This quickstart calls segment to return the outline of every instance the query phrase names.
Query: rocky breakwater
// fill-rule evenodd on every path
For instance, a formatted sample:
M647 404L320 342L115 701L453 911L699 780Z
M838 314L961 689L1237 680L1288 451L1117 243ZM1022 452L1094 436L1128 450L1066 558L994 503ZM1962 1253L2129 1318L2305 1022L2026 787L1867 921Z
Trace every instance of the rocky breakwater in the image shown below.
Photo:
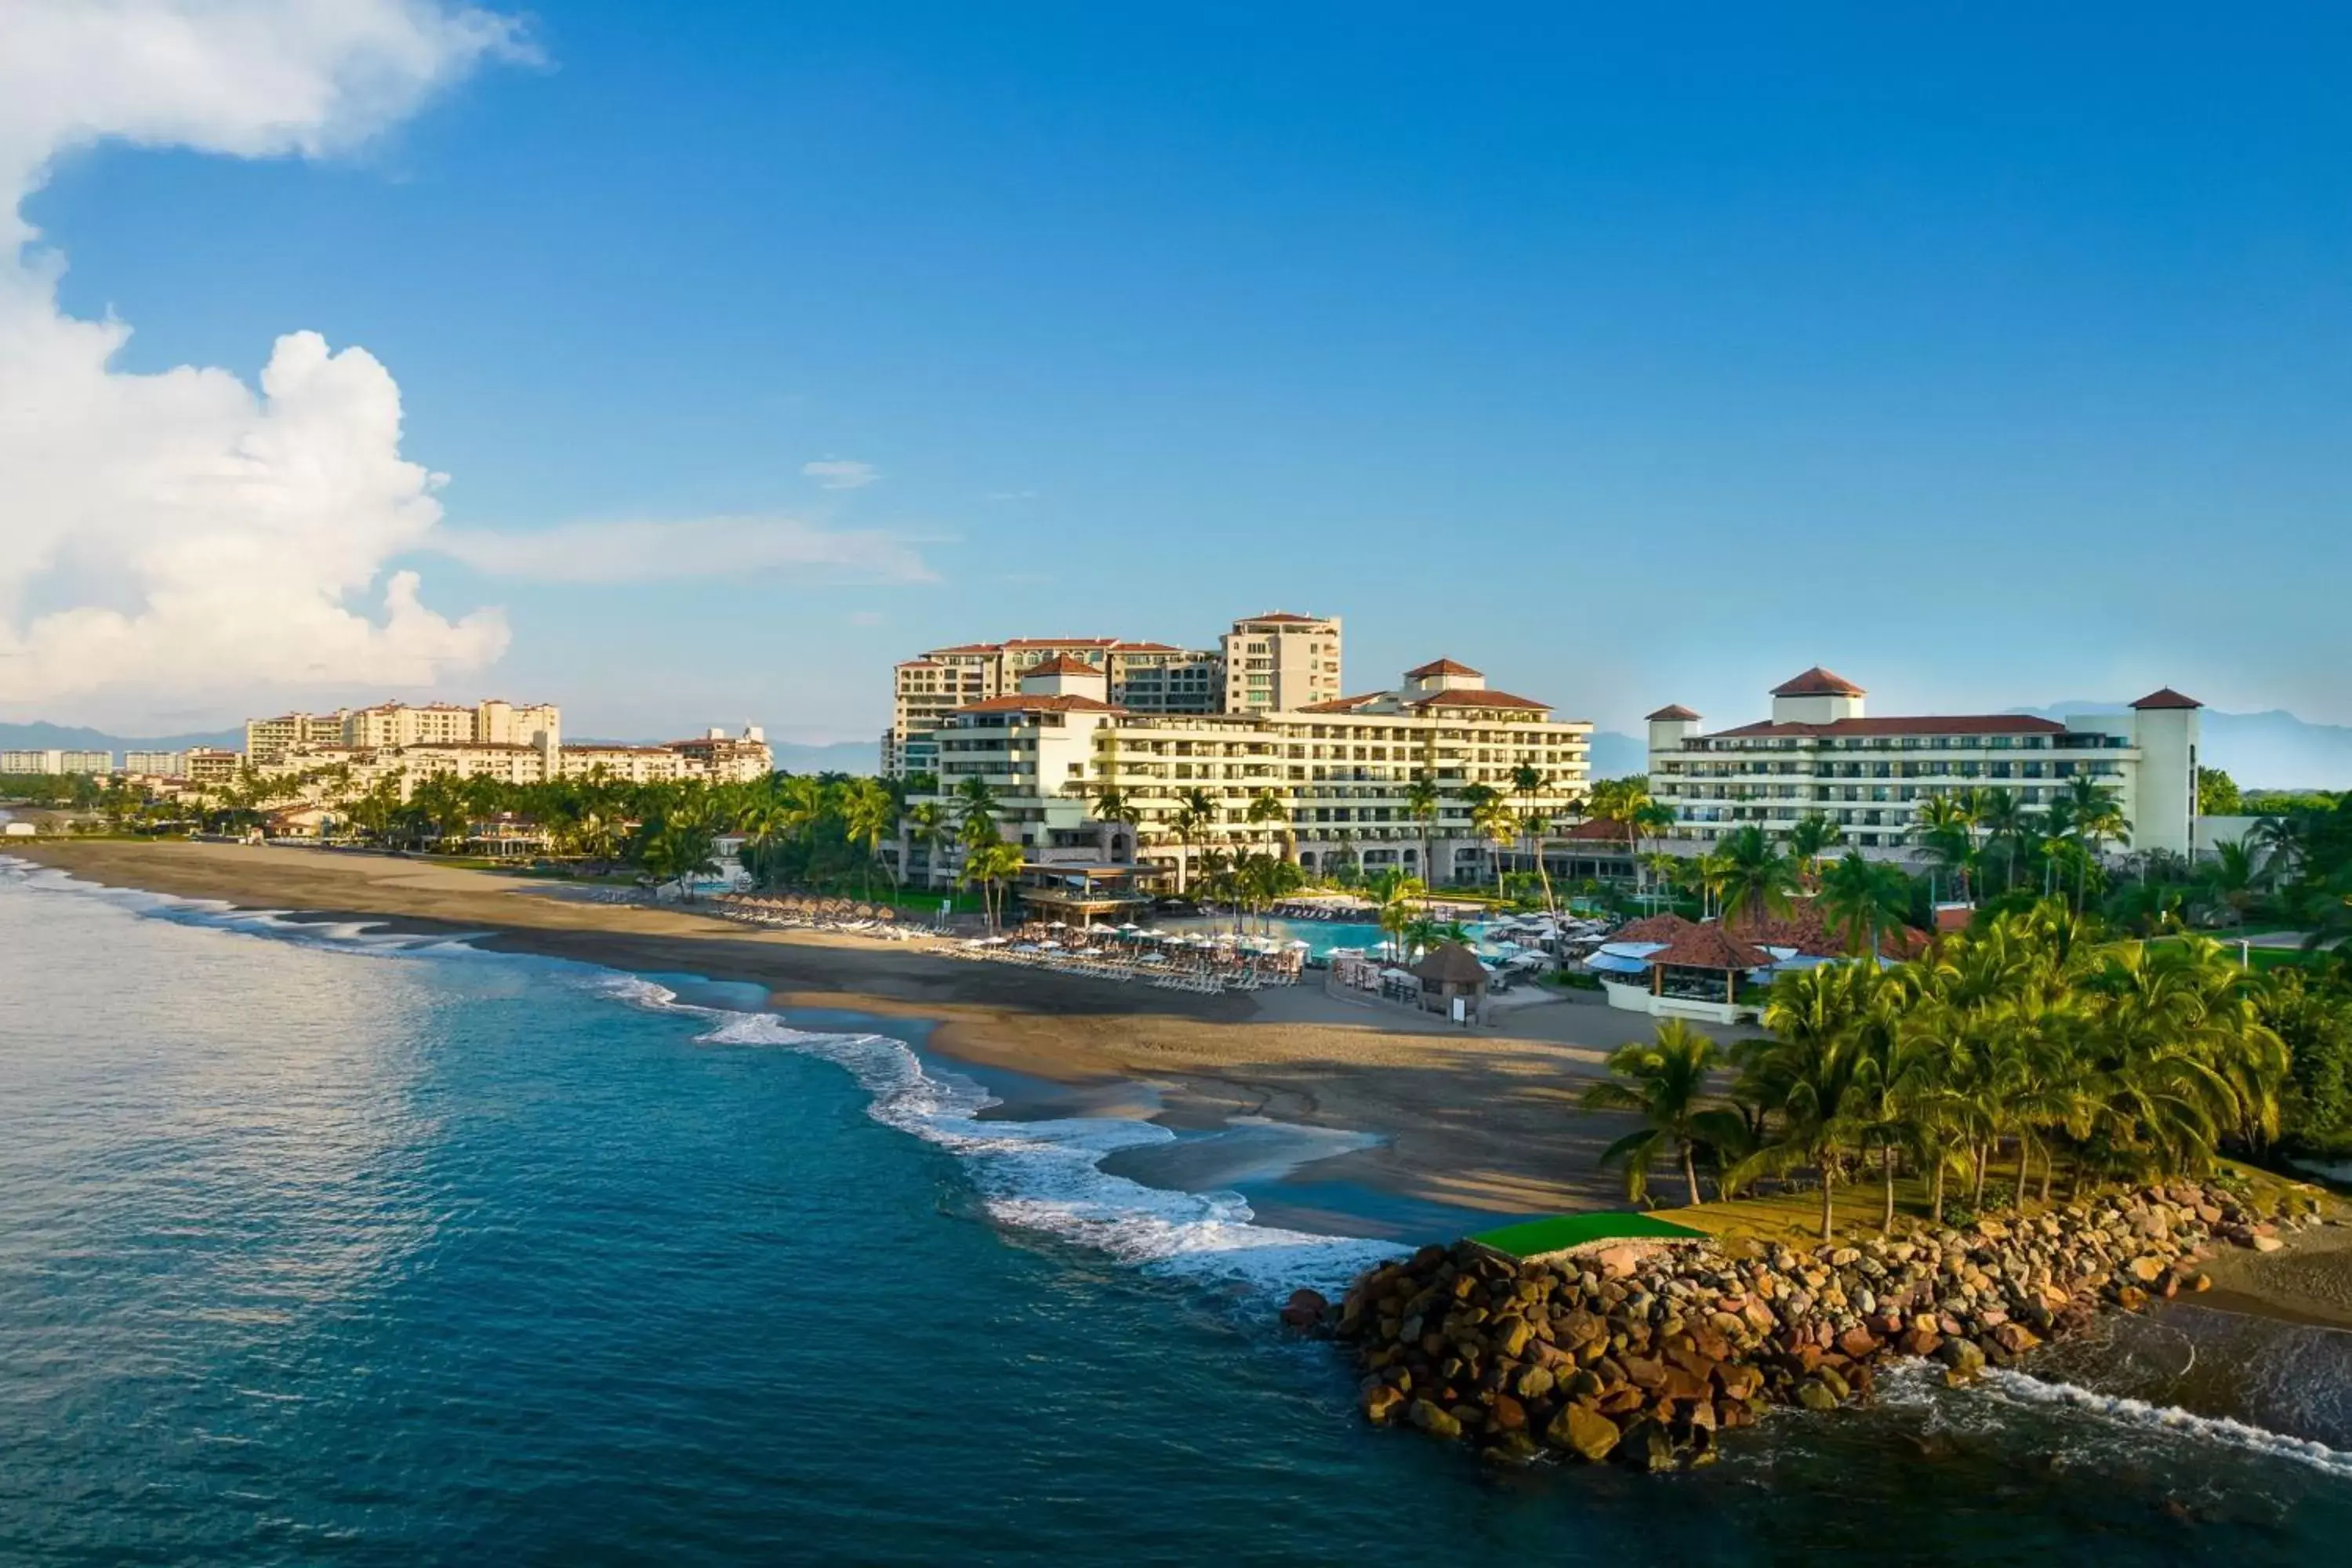
M1662 1470L1714 1459L1719 1434L1754 1424L1778 1405L1824 1412L1871 1397L1875 1373L1893 1357L1933 1357L1955 1384L2077 1331L2104 1310L2143 1310L2152 1300L2209 1288L2198 1263L2217 1244L2271 1249L2311 1215L2260 1214L2242 1197L2219 1187L2182 1184L2110 1194L2036 1215L1803 1248L1751 1240L1603 1244L1524 1260L1469 1240L1428 1248L1366 1273L1336 1305L1302 1291L1283 1310L1294 1328L1328 1332L1352 1347L1362 1370L1361 1409L1372 1423L1408 1425L1435 1437L1476 1445L1489 1458L1517 1462L1550 1454Z

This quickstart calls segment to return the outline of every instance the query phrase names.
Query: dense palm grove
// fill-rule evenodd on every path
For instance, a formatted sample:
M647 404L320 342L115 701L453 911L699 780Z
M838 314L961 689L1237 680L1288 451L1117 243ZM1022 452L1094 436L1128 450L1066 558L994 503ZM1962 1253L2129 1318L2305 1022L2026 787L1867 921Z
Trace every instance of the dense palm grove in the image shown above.
M2223 1153L2264 1160L2287 1152L2341 1155L2347 1144L2347 1071L2352 1070L2352 991L2342 959L2252 973L2219 942L2195 936L2149 941L2121 935L2054 897L2023 910L1990 913L1905 964L1860 960L1787 973L1776 982L1762 1016L1769 1037L1725 1046L1677 1022L1614 1054L1611 1079L1587 1093L1589 1107L1635 1111L1645 1123L1603 1155L1627 1167L1629 1193L1643 1196L1654 1162L1671 1154L1694 1204L1706 1172L1721 1194L1801 1170L1819 1188L1821 1229L1830 1235L1839 1189L1869 1184L1883 1226L1894 1226L1899 1181L1933 1220L2071 1191L2084 1182L2206 1174Z

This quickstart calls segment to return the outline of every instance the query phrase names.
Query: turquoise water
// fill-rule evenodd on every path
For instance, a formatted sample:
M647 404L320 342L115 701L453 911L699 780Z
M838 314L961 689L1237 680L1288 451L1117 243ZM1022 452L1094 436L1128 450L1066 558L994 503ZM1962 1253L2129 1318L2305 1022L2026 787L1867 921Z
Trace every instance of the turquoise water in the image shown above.
M1900 1377L1882 1410L1849 1420L1778 1419L1711 1471L1660 1480L1577 1469L1488 1474L1469 1458L1359 1424L1349 1380L1323 1349L1273 1331L1269 1309L1292 1281L1342 1277L1380 1244L1259 1226L1240 1194L1197 1195L1103 1176L1095 1161L1170 1142L1158 1129L1114 1116L987 1121L978 1088L852 1018L760 1015L740 990L642 978L71 887L0 868L0 1563L1269 1562L1458 1562L1503 1554L1566 1562L2000 1561L2041 1552L2120 1562L2324 1560L2352 1522L2352 1472L2338 1405L2305 1398L2304 1436L2134 1409L2108 1393L2016 1383L1962 1395ZM2180 1329L2147 1324L2149 1339L2082 1372L2162 1397ZM2262 1352L2325 1368L2326 1347L2272 1338ZM1320 1205L1350 1201L1307 1166L1297 1189Z
M1302 921L1276 918L1265 922L1252 919L1247 927L1253 934L1269 930L1280 941L1302 940L1308 942L1311 956L1321 958L1339 949L1366 950L1379 947L1388 939L1375 922ZM1231 919L1177 922L1169 929L1232 930ZM1483 924L1471 924L1466 927L1475 939L1486 930Z

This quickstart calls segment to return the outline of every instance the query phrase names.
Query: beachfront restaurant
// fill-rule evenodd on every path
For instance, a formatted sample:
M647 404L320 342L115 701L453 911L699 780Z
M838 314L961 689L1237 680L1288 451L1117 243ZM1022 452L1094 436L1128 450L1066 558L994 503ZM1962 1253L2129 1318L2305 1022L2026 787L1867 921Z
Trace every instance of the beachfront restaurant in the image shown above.
M1716 924L1692 926L1643 957L1649 982L1646 1010L1654 1016L1695 1017L1729 1024L1755 1018L1776 963L1774 954L1729 935ZM1618 996L1627 987L1612 989L1612 1003Z
M1160 867L1133 863L1083 863L1054 861L1024 863L1014 891L1032 913L1083 927L1100 921L1113 923L1132 919L1153 903L1155 884L1166 874Z

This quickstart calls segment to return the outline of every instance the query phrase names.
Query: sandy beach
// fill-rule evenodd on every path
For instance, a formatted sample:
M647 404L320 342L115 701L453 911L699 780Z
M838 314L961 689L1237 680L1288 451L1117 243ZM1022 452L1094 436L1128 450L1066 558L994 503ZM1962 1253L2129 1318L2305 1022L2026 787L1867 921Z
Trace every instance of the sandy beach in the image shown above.
M764 986L780 1009L821 1008L935 1021L929 1048L982 1068L1005 1069L1092 1093L1129 1079L1150 1085L1167 1124L1202 1128L1247 1115L1375 1136L1377 1144L1316 1163L1316 1179L1360 1183L1400 1198L1507 1216L1623 1205L1618 1176L1597 1170L1596 1153L1631 1123L1578 1110L1572 1098L1616 1045L1648 1033L1649 1020L1585 1001L1544 1002L1506 1013L1502 1026L1466 1031L1400 1010L1335 1000L1312 983L1291 990L1205 997L948 958L912 945L824 933L756 931L688 909L594 904L558 896L558 885L384 856L236 845L111 842L13 844L8 851L98 882L264 909L379 920L470 935L488 948L567 958L636 972L692 973Z

